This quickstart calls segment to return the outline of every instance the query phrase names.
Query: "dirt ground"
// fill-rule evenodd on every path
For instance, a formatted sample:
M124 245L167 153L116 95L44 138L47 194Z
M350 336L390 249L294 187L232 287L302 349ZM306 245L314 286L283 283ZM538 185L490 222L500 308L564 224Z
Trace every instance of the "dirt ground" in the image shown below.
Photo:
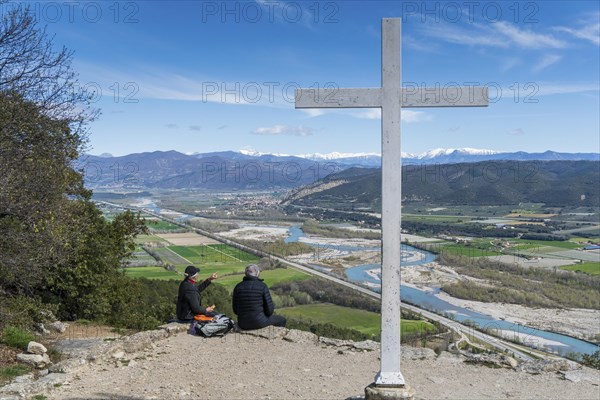
M232 333L224 338L202 339L182 333L156 343L153 349L126 355L127 359L110 359L92 364L79 371L73 380L54 389L47 395L49 399L60 400L91 399L120 399L124 400L161 399L345 399L363 395L365 386L371 383L379 368L378 352L339 352L337 348L309 343L292 343L281 340L271 340ZM598 399L600 392L600 373L586 369L586 378L576 383L564 380L562 374L546 372L536 375L505 369L496 369L466 364L461 359L445 352L438 358L416 359L412 357L403 358L402 368L406 382L416 389L418 399L582 399Z
M188 232L184 233L166 233L154 234L157 236L168 241L169 242L174 245L181 246L190 246L208 244L218 244L219 242L215 240L205 236L203 236L193 232Z

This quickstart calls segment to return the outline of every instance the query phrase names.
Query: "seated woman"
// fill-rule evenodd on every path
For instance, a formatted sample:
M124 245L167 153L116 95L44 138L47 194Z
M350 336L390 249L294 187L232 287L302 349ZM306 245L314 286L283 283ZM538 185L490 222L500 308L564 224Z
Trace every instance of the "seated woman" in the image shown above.
M211 284L212 280L217 279L217 274L213 273L209 278L205 280L197 286L195 285L200 269L191 265L185 268L185 279L180 283L176 308L177 319L181 322L188 322L192 321L195 315L201 314L209 316L215 316L214 309L214 305L206 308L201 306L201 292L207 288Z
M234 313L238 315L238 327L244 330L249 330L260 329L270 325L281 327L286 327L286 318L279 315L274 315L275 308L267 285L259 278L260 270L256 264L246 266L245 275L242 282L238 283L234 289L232 302Z

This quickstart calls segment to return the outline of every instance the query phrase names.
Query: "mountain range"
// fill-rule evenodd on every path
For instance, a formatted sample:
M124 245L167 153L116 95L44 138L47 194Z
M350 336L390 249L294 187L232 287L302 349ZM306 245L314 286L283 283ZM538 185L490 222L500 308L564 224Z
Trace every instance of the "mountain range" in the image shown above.
M311 184L331 174L351 168L379 168L381 164L381 156L374 153L354 153L304 154L296 156L281 154L269 154L243 150L238 152L230 151L186 154L175 151L161 151L138 153L115 157L106 153L96 156L87 154L82 156L76 163L76 167L84 171L87 186L96 189L138 189L142 188L171 189L244 190L287 189ZM549 151L541 153L514 152L510 153L487 150L465 148L463 149L435 149L419 155L403 154L403 166L420 165L449 164L507 160L512 161L600 161L600 153L565 153Z

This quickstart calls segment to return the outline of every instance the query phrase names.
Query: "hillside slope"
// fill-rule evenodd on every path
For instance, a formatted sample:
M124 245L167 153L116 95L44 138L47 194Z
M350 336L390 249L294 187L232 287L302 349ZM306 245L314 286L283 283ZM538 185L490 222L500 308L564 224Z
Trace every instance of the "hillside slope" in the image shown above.
M50 390L49 399L258 399L346 399L363 395L365 386L372 382L379 368L379 351L354 351L311 341L305 332L296 331L292 342L280 339L276 332L270 339L248 335L230 334L223 338L204 339L180 333L155 343L143 350L119 354L119 360L110 354L78 369L72 380ZM598 397L599 372L586 368L569 372L580 382L565 381L562 373L544 372L533 375L524 371L491 368L464 363L464 358L444 352L438 358L431 349L417 349L404 346L402 368L406 381L416 389L418 399L545 399L560 398L593 399Z
M490 161L478 163L448 164L423 166L409 165L403 167L403 201L409 201L453 205L511 205L523 202L544 203L550 206L600 206L600 162L588 161L554 161L542 162ZM314 206L330 208L357 208L362 207L380 211L381 203L381 170L352 168L329 176L313 185L309 193L304 192L300 189L287 198L287 202L295 205ZM344 183L333 186L327 184L332 181L343 181Z

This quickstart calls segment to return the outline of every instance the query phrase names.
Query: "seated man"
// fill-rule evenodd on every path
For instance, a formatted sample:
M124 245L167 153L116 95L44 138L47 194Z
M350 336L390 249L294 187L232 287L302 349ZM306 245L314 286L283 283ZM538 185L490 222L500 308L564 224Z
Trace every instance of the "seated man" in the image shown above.
M195 285L200 269L191 265L185 268L185 279L180 283L176 308L177 319L181 322L191 322L195 315L201 314L209 316L214 316L214 305L206 308L201 306L201 292L207 288L211 283L212 280L217 279L217 274L213 273L208 279L204 280L201 284L196 287Z
M259 329L271 325L285 327L287 321L283 316L273 315L274 309L275 308L268 288L262 279L258 278L260 271L259 266L253 264L246 266L244 280L237 284L233 292L233 312L238 315L238 326L244 330L250 330Z

